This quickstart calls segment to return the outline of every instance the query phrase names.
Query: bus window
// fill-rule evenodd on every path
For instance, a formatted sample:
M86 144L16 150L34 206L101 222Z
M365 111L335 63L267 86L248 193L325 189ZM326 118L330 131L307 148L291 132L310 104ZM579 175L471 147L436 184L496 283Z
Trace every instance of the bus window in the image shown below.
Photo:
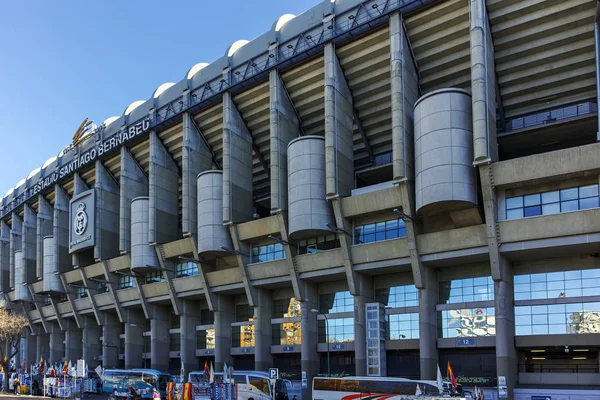
M265 378L254 376L249 376L249 384L253 386L267 395L270 395L269 384L268 380Z
M319 378L321 379L315 379L314 382L314 390L325 391L336 391L336 384L337 380L331 379L323 379Z
M337 380L338 385L339 385L337 389L338 391L349 392L363 392L359 386L359 382L360 381L356 380L342 379L344 380Z
M167 375L159 375L158 378L158 388L159 390L166 391L167 387L167 384L169 380L169 376Z
M241 384L247 384L246 377L246 375L241 375L235 374L231 377L233 377L234 383Z

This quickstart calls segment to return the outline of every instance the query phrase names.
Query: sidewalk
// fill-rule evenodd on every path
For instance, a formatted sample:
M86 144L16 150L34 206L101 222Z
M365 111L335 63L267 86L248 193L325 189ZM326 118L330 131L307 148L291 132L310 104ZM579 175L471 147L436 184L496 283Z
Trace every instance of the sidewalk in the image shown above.
M32 399L38 400L39 399L43 399L47 400L54 399L60 400L62 398L52 398L47 396L45 397L41 396L19 395L18 396L11 393L0 393L0 399L19 399L23 400ZM108 395L104 393L100 394L90 393L86 393L83 399L88 400L108 400Z

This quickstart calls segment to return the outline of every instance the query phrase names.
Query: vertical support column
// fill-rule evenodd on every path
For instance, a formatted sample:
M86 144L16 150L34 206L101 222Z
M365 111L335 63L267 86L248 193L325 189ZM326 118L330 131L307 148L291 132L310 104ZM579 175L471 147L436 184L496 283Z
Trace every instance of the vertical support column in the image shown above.
M214 311L215 335L215 371L222 371L225 363L232 364L232 358L230 353L230 349L232 345L232 332L231 323L235 321L235 305L233 297L220 294L216 295L216 307Z
M102 336L102 327L98 325L94 317L88 316L82 316L82 343L83 341L82 357L86 362L89 367L93 369L100 364L100 360L102 353L102 346L99 338Z
M185 371L191 371L198 368L198 364L195 353L196 347L196 326L201 324L200 317L200 306L199 302L188 300L184 300L182 306L182 312L180 316L180 327L181 337L180 347L181 361L184 365Z
M102 347L102 364L103 368L114 368L118 366L119 362L119 352L120 336L122 329L121 324L117 315L117 314L110 312L104 312L104 323L102 327L102 336L103 340Z
M95 183L96 195L95 208L95 217L96 243L94 249L94 256L95 260L108 259L119 256L119 234L120 228L119 224L120 202L120 189L114 178L106 169L102 163L98 160L95 165L96 182Z
M36 360L38 360L42 357L46 364L49 362L50 353L49 334L43 332L36 334Z
M223 92L223 223L237 223L251 220L253 215L252 178L252 138L233 101L230 92Z
M373 302L373 284L372 277L361 275L359 275L357 284L358 294L354 296L354 315L355 321L354 325L355 337L355 360L356 376L367 376L367 370L366 337L366 304L372 302Z
M7 293L10 291L10 264L10 228L5 221L0 221L0 292Z
M254 308L255 334L255 370L262 371L266 371L273 366L273 358L271 354L272 334L272 328L271 324L272 314L272 300L271 291L264 289L257 289L257 303Z
M53 209L43 196L39 194L38 199L37 230L36 231L36 274L37 278L42 278L43 276L44 243L43 241L44 237L53 235Z
M66 360L74 362L77 360L82 358L83 354L83 341L82 330L78 328L75 320L68 319L63 322L63 327L65 331L65 356Z
M36 359L36 347L37 343L36 336L32 332L26 331L24 334L24 359L27 363L28 366L33 364L39 361L39 358ZM41 326L37 325L38 330L41 330Z
M120 206L119 229L119 247L120 253L124 254L130 252L131 248L131 202L134 198L139 197L147 196L149 192L149 183L147 177L142 169L124 145L121 149L121 163L120 186Z
M145 325L146 320L142 310L130 308L126 308L124 311L125 353L125 369L138 368L143 368L144 339Z
M65 191L57 184L55 187L55 200L53 218L54 254L55 271L62 273L66 272L71 269L71 259L69 255L69 198Z
M22 220L17 214L13 212L11 220L10 241L10 263L9 261L10 269L10 287L15 289L15 284L17 280L22 282L22 279L16 279L16 264L17 264L15 252L21 250L21 244Z
M320 359L317 350L318 335L317 318L317 314L310 311L313 309L318 309L318 293L317 286L313 283L306 282L303 286L304 291L303 296L303 301L301 301L301 358L302 378L306 375L307 388L302 388L302 399L311 399L312 395L311 384L314 377L318 375L320 367Z
M75 173L73 178L74 184L74 197L80 194L90 189L87 184L84 180L79 173ZM88 253L82 252L84 253L77 252L71 254L72 262L72 266L78 266L87 263L92 263L92 260L89 259ZM67 202L68 207L67 210L67 214L70 218L70 202ZM69 229L69 223L67 222L66 228ZM84 260L80 259L84 256ZM89 212L92 213L91 209ZM68 241L67 244L68 247Z
M423 285L419 288L419 338L420 360L420 371L421 379L435 380L437 376L438 353L437 350L437 317L436 306L438 297L437 282L437 275L434 269L429 267L424 267L422 277Z
M280 211L286 211L288 207L287 194L288 190L287 183L288 178L287 167L287 147L291 140L301 135L300 126L300 122L297 117L294 107L289 98L281 78L277 69L269 70L270 98L270 149L271 189L271 213L276 213Z
M184 236L197 235L198 224L197 215L197 178L199 173L212 168L212 153L200 136L200 132L197 131L191 115L188 113L183 113L183 143L182 166L182 230Z
M50 362L54 363L58 363L63 361L65 353L65 335L56 322L49 322L47 323L49 334L49 358Z
M150 161L149 194L150 207L149 214L149 243L165 243L178 239L178 186L179 177L178 168L171 156L161 142L155 131L150 132Z
M169 364L169 344L170 312L169 308L158 306L152 307L151 330L151 369L168 370Z
M37 247L36 246L37 217L35 212L26 203L24 206L24 213L21 238L22 242L21 246L23 253L23 265L25 274L24 281L26 283L33 283L37 281L36 258Z
M349 196L354 185L353 146L353 102L351 93L338 60L333 43L327 43L324 50L325 68L325 114L326 196Z
M485 0L470 0L470 36L472 111L474 151L474 156L476 163L487 160L498 161L498 151L496 137L496 80L493 43L486 9Z

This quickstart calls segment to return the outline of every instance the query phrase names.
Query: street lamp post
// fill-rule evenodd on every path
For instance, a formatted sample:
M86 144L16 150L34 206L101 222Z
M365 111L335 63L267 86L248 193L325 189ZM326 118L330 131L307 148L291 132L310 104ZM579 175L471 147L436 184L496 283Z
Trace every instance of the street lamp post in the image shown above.
M326 335L327 355L327 375L329 378L330 374L330 347L328 329L328 319L325 313L321 314L320 314L318 310L316 309L312 309L311 312L317 314L317 316L322 314L326 321Z

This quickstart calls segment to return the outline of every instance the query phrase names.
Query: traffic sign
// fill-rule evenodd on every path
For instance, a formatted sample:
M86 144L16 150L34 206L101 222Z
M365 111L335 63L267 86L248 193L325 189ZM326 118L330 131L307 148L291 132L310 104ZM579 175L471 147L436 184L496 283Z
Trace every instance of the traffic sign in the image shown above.
M269 368L269 371L270 379L278 379L279 377L279 375L278 368Z

